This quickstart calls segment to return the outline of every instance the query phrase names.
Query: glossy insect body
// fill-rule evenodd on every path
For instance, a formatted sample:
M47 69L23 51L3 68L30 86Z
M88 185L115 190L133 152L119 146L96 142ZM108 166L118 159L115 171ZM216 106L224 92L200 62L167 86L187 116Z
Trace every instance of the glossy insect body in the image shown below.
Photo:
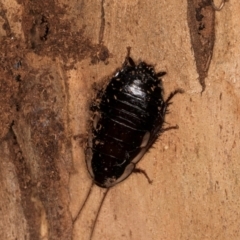
M134 170L136 164L155 141L163 131L164 118L171 98L182 90L177 90L171 94L165 102L163 98L163 90L161 77L165 72L156 73L151 65L141 62L137 66L130 57L128 57L125 62L122 69L115 74L103 92L99 95L95 101L94 115L92 125L92 130L89 136L88 147L86 159L88 170L95 183L99 186L104 188L108 188L113 186L127 178Z

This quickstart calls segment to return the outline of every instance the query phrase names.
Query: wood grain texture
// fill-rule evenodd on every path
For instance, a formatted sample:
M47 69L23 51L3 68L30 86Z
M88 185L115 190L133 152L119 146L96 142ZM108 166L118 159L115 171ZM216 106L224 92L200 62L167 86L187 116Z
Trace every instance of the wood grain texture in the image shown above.
M212 240L239 239L240 153L239 149L240 115L240 95L239 44L240 34L239 21L240 3L236 0L228 1L222 10L215 13L215 44L211 63L206 80L206 88L202 95L192 49L187 20L187 1L130 1L70 1L62 0L41 2L22 0L0 3L1 12L0 21L3 27L0 31L0 72L1 123L0 160L0 179L1 183L0 196L0 239L67 239L82 240L89 239L92 221L103 192L96 186L85 209L74 225L72 220L80 209L91 184L91 180L86 169L84 155L84 143L87 135L88 107L92 98L95 84L103 84L122 64L126 55L126 47L132 46L131 55L135 61L142 60L154 65L157 71L166 71L167 75L163 78L165 97L173 90L179 87L185 89L185 94L175 96L166 120L171 125L179 124L179 130L165 132L151 150L144 157L137 166L147 171L153 182L150 186L143 176L133 174L126 180L110 190L99 216L92 239L121 239Z

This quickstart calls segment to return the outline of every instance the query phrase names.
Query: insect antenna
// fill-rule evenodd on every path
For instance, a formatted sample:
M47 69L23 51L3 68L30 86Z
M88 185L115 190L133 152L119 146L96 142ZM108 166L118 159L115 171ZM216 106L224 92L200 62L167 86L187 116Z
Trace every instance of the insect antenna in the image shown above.
M99 215L105 199L107 195L108 191L109 193L110 188L108 188L104 194L99 206L95 219L92 226L92 230L90 236L89 240L90 239L91 240L93 236L96 225L98 218Z
M84 207L91 193L94 183L93 181L90 187L86 197L83 203L81 208L79 210L76 216L75 217L74 219L73 217L73 224L74 224L80 215L82 210Z

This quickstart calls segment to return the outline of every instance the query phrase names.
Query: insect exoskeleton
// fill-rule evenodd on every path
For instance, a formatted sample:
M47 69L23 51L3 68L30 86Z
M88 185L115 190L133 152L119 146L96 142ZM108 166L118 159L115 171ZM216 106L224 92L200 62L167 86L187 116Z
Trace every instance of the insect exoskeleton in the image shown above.
M136 64L128 54L123 66L111 79L105 89L98 94L97 98L99 101L94 103L94 108L93 119L91 123L91 130L89 134L88 145L86 153L86 161L88 170L95 184L104 188L109 188L124 180L135 170L135 166L153 144L162 132L166 130L162 127L165 121L165 117L170 101L175 94L184 92L180 88L171 93L165 101L163 95L163 89L161 77L167 73L163 72L156 73L152 65L149 65L144 62ZM166 129L177 128L171 127Z

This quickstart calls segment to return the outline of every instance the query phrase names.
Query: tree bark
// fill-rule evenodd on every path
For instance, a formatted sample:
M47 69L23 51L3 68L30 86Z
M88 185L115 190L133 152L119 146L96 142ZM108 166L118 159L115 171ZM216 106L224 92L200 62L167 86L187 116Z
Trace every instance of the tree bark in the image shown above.
M177 124L180 129L165 132L139 163L138 167L145 170L153 182L151 186L142 175L134 174L121 183L109 190L98 217L93 234L92 239L170 239L210 239L239 239L239 199L240 189L239 140L240 92L239 69L240 3L236 0L226 2L224 8L215 14L215 39L213 53L205 83L206 87L203 94L196 66L187 19L187 1L110 1L106 0L98 1L61 0L53 1L8 0L0 2L0 105L1 112L0 117L0 239L82 239L89 239L98 207L103 196L104 190L94 186L89 198L80 215L76 217L83 204L92 183L86 167L84 153L90 116L89 107L95 92L94 86L106 83L121 66L127 54L127 47L131 47L131 57L137 62L142 61L154 65L157 72L166 71L163 81L165 100L169 93L177 88L184 88L185 94L174 96L166 119L168 123L166 127Z

